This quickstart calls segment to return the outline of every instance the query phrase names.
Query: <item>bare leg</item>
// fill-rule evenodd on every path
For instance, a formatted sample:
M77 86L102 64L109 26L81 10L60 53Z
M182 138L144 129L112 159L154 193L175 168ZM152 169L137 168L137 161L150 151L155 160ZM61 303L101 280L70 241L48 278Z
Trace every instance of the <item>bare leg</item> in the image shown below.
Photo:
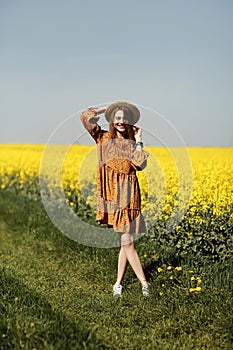
M137 277L140 281L143 286L148 286L145 275L143 271L141 263L137 252L134 245L133 238L130 234L123 234L121 238L121 250L123 249L127 260L131 266ZM123 253L122 254L124 257Z
M119 284L121 284L121 282L124 276L128 263L124 248L122 246L119 253L118 264L118 274L116 283Z

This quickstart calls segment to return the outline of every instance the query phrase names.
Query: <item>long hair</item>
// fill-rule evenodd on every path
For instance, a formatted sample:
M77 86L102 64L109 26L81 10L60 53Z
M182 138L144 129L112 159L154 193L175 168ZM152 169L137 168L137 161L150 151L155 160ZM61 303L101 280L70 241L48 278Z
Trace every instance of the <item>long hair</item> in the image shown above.
M133 116L132 112L129 108L125 107L117 107L113 109L110 118L110 124L109 128L110 136L111 139L115 139L117 134L113 121L114 121L114 117L117 111L122 110L125 118L128 120L128 124L124 124L125 128L124 138L129 139L135 141L133 125Z

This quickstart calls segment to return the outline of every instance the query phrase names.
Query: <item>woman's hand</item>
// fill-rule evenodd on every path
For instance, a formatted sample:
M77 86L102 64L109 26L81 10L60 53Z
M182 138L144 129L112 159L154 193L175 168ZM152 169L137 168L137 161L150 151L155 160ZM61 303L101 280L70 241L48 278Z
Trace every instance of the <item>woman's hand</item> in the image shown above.
M98 108L97 106L97 108L91 107L87 109L94 111L92 112L95 112L96 115L100 114L105 113L107 107L102 107Z
M96 109L96 113L99 114L105 113L105 112L107 108L108 107L101 107Z
M140 127L136 126L134 126L134 135L136 143L139 142L143 141L142 140L142 131Z

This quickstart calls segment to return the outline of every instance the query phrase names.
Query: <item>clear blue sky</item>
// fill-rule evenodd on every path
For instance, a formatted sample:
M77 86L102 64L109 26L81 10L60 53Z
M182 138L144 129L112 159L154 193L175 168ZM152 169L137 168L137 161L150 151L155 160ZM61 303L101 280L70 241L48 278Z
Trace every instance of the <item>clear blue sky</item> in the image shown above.
M233 0L188 0L114 1L108 0L88 1L42 0L38 1L22 0L1 0L0 5L0 40L1 44L0 67L1 102L0 107L1 122L0 143L46 143L53 130L70 115L86 107L106 102L124 99L155 109L168 119L180 133L187 146L233 146L233 16ZM154 121L144 118L141 122L143 127L152 131L157 128ZM78 121L77 128L83 130Z

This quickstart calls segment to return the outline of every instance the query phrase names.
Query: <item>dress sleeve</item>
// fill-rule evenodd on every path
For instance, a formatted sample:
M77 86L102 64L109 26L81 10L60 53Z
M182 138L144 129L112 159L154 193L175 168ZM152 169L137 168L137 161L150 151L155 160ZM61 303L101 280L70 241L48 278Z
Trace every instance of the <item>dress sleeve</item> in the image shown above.
M131 161L132 163L138 171L142 170L146 167L147 163L147 159L149 155L149 153L143 150L136 150L135 147L132 153Z
M97 143L99 142L103 135L103 131L99 125L97 124L99 120L99 116L96 113L92 108L89 108L81 114L80 118L82 123L87 130Z

